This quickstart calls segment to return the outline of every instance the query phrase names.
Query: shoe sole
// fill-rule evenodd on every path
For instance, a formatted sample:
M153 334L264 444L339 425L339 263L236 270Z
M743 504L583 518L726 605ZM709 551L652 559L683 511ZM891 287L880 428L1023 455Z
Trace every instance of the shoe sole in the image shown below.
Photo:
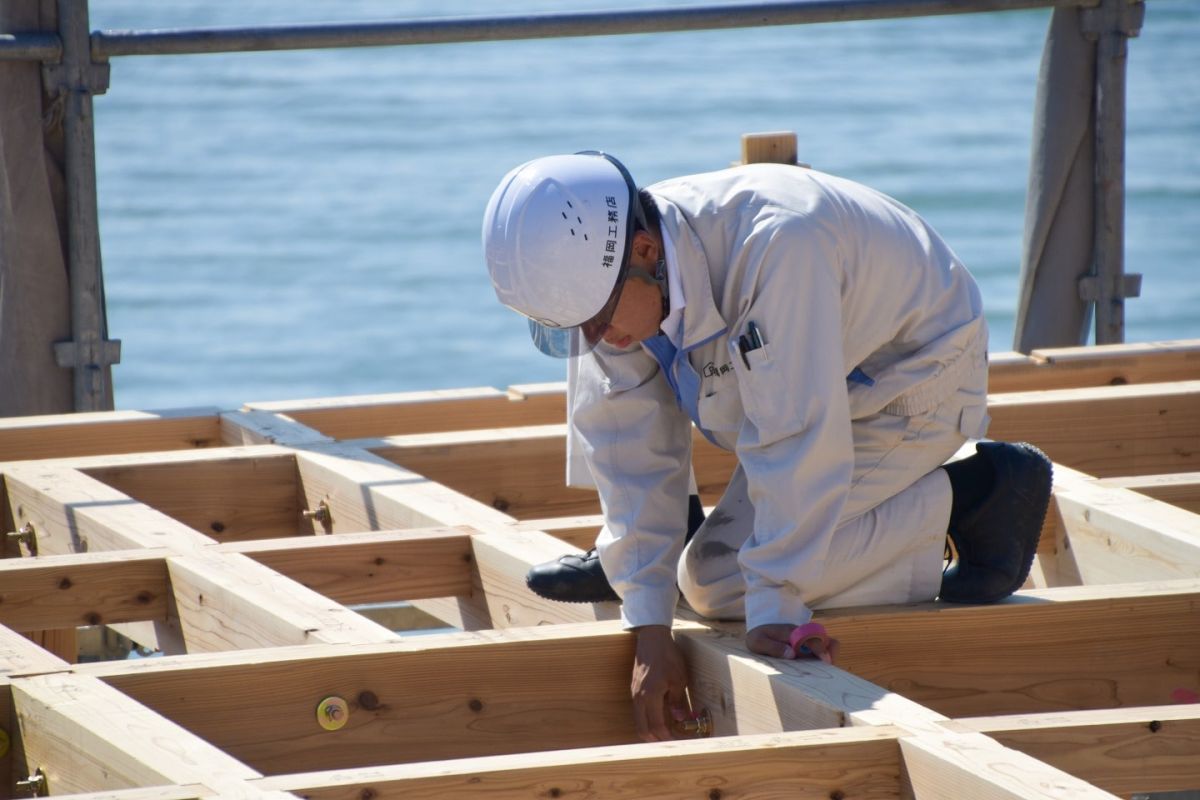
M1010 584L1002 590L986 596L972 595L956 597L942 593L939 598L945 602L967 604L989 604L1001 601L1019 590L1028 578L1040 541L1041 532L1047 515L1052 488L1053 467L1049 458L1038 448L1028 443L996 443L1007 446L1000 460L992 459L995 467L1010 472L1033 473L1038 479L1035 484L1036 488L1030 495L1019 498L1025 501L1017 506L1010 518L1010 525L1021 534L1019 544L1021 549L1018 573Z

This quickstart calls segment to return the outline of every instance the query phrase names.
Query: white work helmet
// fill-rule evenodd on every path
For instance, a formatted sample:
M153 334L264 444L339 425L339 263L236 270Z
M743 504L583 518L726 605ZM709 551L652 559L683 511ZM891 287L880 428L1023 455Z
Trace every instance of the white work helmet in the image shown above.
M529 318L534 343L546 354L562 357L588 352L603 335L614 312L628 268L635 223L645 224L635 185L621 162L603 153L590 151L535 159L511 170L501 181L488 203L481 229L485 258L496 295L502 303Z

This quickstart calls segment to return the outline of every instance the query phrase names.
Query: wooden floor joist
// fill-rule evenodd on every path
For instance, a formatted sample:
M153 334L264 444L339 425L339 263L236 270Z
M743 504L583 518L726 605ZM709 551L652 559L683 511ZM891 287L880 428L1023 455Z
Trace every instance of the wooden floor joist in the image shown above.
M523 582L528 567L591 543L602 522L595 493L564 488L564 403L561 384L260 404L233 411L127 412L0 421L0 522L10 532L0 564L0 726L11 743L0 757L0 798L23 796L16 784L42 769L50 793L99 800L218 798L628 797L633 798L1097 798L1200 788L1200 386L1200 339L1186 342L1041 351L991 359L993 436L1033 440L1057 461L1054 498L1032 580L1013 599L989 608L926 604L818 611L843 644L837 665L761 658L745 650L741 623L703 621L681 606L675 630L691 669L693 702L711 712L714 738L645 745L635 740L628 691L633 641L621 628L616 604L558 604L532 596ZM76 664L75 628L108 624L174 656ZM403 601L431 612L462 631L407 636L387 630L347 606ZM693 461L704 500L715 503L734 461L699 439ZM346 701L344 712L318 711L330 696Z

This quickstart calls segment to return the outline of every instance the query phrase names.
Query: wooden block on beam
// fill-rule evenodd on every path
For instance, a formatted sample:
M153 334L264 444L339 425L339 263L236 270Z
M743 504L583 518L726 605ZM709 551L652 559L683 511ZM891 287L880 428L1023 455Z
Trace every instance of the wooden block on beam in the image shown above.
M793 132L782 132L744 133L741 138L741 160L743 164L760 163L774 163L792 165L797 164L797 135Z

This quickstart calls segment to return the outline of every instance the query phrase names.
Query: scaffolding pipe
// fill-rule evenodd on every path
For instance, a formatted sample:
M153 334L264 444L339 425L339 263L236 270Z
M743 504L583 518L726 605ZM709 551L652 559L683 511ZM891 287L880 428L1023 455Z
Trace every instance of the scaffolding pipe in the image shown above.
M1140 275L1127 275L1124 268L1125 152L1126 122L1126 85L1128 38L1139 34L1145 5L1129 0L1103 0L1101 6L1086 11L1085 32L1096 41L1095 127L1094 226L1094 273L1080 283L1083 299L1095 302L1095 344L1123 343L1125 338L1125 298L1140 295Z
M67 254L71 300L72 340L54 345L58 366L74 369L74 407L76 411L112 410L113 404L111 365L119 361L120 342L108 340L101 262L96 185L93 95L104 92L108 84L108 64L94 64L90 57L87 3L76 0L58 0L59 31L62 42L62 64L44 69L46 89L62 97L64 103L66 204L67 212Z
M1089 4L1090 0L849 0L804 0L787 2L715 5L655 9L482 17L451 17L419 20L146 31L97 31L91 37L92 57L96 62L127 55L166 55L375 46L416 45L708 30L744 27L759 27L1006 11ZM0 48L0 59L46 59L48 41L18 34Z
M56 62L60 60L62 51L59 37L55 34L41 33L26 33L20 34L0 33L0 60L34 60L46 62Z

